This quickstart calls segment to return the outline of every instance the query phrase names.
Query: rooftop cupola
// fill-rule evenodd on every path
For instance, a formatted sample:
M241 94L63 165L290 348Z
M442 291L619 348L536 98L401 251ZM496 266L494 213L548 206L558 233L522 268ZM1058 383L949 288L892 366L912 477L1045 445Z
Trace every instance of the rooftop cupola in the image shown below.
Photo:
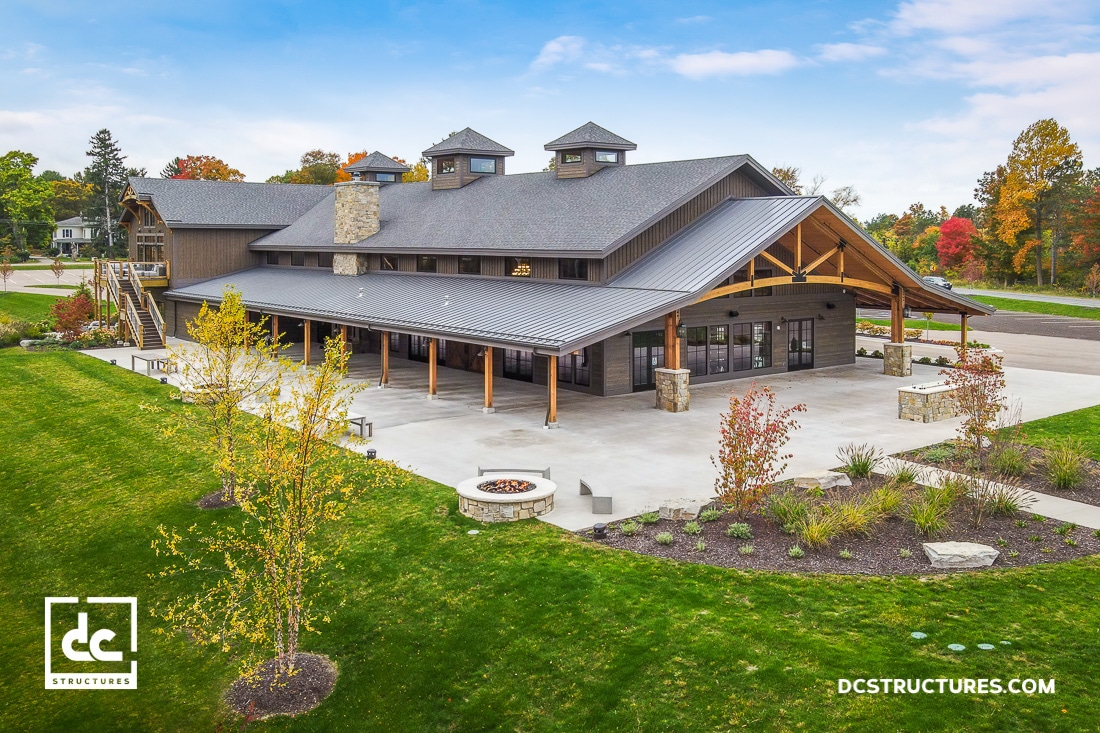
M410 172L410 168L377 151L345 167L344 171L352 175L353 180L357 180L385 184L401 182L403 173Z
M555 169L558 178L582 178L590 176L604 167L625 165L625 152L635 150L636 144L609 131L592 122L588 122L580 127L545 145L544 149L555 152Z
M432 159L432 190L460 188L483 176L494 175L504 175L504 158L514 155L513 151L475 131L468 127L422 152L425 158Z

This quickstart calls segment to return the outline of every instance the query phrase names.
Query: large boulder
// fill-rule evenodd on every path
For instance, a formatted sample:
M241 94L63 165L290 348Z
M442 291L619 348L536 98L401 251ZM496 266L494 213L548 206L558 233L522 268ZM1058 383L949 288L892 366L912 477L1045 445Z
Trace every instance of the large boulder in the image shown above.
M812 488L830 489L836 487L846 487L852 485L849 476L845 473L826 470L820 470L803 474L799 476L795 479L795 487L807 489Z
M986 567L992 565L999 555L999 551L990 546L976 543L950 541L952 542L924 543L923 548L933 567L947 569L961 569Z
M669 499L662 502L659 508L659 516L662 519L677 520L693 520L697 518L705 502L689 499Z

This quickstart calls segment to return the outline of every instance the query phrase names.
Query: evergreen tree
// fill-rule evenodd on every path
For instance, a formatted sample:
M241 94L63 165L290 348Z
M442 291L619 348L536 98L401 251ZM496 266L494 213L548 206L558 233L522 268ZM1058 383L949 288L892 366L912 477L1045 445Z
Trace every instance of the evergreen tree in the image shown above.
M90 140L90 149L85 153L92 161L84 172L83 180L92 186L94 204L86 216L94 223L95 231L93 246L100 255L115 256L128 249L125 238L117 222L122 212L119 200L126 185L129 171L124 164L125 157L108 129L101 129Z

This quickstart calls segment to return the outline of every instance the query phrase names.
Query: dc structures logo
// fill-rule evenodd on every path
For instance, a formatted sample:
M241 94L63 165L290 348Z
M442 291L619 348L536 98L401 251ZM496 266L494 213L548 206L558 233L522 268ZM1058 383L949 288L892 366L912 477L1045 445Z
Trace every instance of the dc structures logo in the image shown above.
M87 597L82 604L78 597L45 597L45 689L137 689L137 661L133 658L137 650L137 597ZM60 636L60 650L66 661L58 658L55 666L55 624ZM123 630L129 626L129 643L123 638L116 640L116 629ZM89 613L96 624L95 630L90 633Z

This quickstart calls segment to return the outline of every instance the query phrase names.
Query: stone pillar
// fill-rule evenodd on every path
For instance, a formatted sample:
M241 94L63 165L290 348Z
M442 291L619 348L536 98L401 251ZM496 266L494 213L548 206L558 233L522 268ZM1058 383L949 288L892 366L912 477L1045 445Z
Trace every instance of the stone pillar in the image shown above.
M690 371L686 369L678 369L659 368L655 369L656 377L656 408L672 412L682 412L689 410L689 377Z
M360 181L334 183L335 196L334 244L355 244L379 231L379 186L378 182Z
M887 343L884 347L884 374L893 376L906 377L911 376L912 345L905 343Z
M333 258L333 272L335 275L352 276L356 276L364 274L369 271L369 262L368 255L363 253L334 253Z

